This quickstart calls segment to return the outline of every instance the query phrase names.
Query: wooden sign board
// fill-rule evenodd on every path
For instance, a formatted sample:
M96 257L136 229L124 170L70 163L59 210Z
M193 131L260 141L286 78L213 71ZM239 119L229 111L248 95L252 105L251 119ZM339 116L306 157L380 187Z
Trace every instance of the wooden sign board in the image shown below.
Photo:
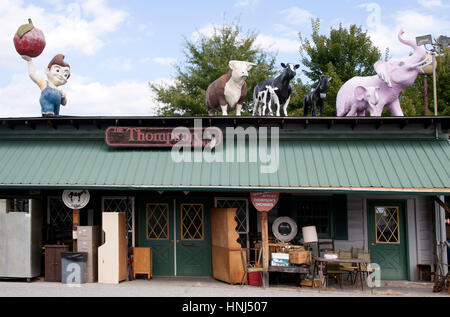
M279 199L279 193L277 192L266 192L262 193L252 193L250 194L252 203L257 210L261 212L267 212L274 208L277 203Z
M204 147L208 146L213 147L218 146L222 141L222 132L218 127L198 128L188 128L182 127L178 128L168 127L117 127L108 127L105 133L105 141L108 146L117 147L149 147L170 148L177 144L181 146L199 146ZM214 137L214 140L211 139L211 133Z

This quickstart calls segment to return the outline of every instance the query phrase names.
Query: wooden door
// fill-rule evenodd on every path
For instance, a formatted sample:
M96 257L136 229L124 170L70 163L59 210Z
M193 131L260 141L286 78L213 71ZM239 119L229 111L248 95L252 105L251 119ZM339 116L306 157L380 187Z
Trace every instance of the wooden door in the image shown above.
M406 280L408 277L407 269L406 246L406 236L405 208L406 204L405 201L391 200L368 200L368 233L369 249L372 263L377 263L381 269L381 280Z
M151 247L153 250L153 274L158 275L175 275L174 264L174 227L173 222L174 213L172 208L173 204L171 200L153 202L147 201L144 204L144 212L140 212L140 225L139 235L140 246L145 247Z

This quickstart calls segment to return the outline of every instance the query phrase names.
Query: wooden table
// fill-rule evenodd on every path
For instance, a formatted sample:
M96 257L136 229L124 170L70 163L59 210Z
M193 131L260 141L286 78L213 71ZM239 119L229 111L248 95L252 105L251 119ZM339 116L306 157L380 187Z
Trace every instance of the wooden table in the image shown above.
M313 273L313 288L314 286L314 282L316 271L320 269L323 276L323 267L328 263L352 263L357 264L358 268L358 270L360 273L360 277L361 287L363 291L363 282L362 278L361 269L362 264L366 264L366 265L370 262L368 261L363 259L359 259L355 258L349 259L338 258L334 259L329 259L318 257L313 257L314 266Z
M272 273L276 272L280 273L309 274L310 272L310 267L305 267L290 265L288 266L269 266L268 269L268 273L272 272ZM300 275L298 275L297 278L297 282L300 283ZM278 276L276 280L278 281Z

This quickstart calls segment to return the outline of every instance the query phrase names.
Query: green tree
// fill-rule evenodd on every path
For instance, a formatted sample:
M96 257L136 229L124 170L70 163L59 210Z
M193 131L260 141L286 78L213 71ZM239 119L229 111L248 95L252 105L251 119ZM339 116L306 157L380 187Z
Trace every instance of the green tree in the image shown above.
M155 100L163 105L158 111L158 115L181 115L196 116L208 114L205 103L205 95L207 87L216 79L230 70L228 64L230 60L239 60L252 62L256 64L249 73L247 81L247 99L243 106L243 115L249 115L252 108L252 92L257 83L268 78L274 74L274 67L275 57L254 46L257 35L253 32L244 33L239 25L233 24L215 28L212 36L199 35L197 40L185 40L183 53L186 61L175 66L176 71L175 82L173 86L150 84L150 89L156 94Z
M346 81L355 76L367 76L375 74L373 66L382 56L378 48L374 46L367 32L363 32L361 28L351 24L348 29L343 27L341 23L337 29L331 28L328 36L319 34L320 24L320 19L312 19L312 31L311 40L304 38L300 32L299 36L301 44L300 49L301 60L306 69L303 69L304 74L312 81L311 88L314 89L320 76L325 75L334 79L330 82L329 89L325 101L324 116L336 116L336 111L335 106L337 93L342 85Z

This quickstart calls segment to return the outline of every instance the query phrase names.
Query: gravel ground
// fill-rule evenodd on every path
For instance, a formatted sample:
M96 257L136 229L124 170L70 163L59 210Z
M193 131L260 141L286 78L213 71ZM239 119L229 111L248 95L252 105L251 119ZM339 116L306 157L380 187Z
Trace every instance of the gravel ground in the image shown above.
M29 283L19 280L0 280L0 297L323 297L380 297L449 297L448 292L432 293L433 284L424 282L420 283L400 281L382 282L382 286L371 291L366 286L362 292L360 287L354 288L347 284L342 290L336 284L320 290L306 287L297 287L293 285L272 285L268 288L249 286L230 285L210 278L155 277L150 281L143 279L125 282L115 285L92 283L83 284L74 286L60 283L43 282L40 278Z

